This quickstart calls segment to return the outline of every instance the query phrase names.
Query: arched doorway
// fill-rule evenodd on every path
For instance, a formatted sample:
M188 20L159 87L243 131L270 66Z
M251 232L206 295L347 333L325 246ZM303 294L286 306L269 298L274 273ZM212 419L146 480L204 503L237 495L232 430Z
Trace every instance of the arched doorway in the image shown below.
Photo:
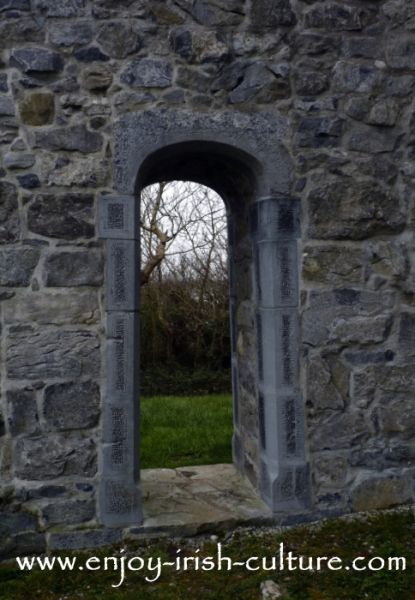
M298 348L298 273L297 242L299 235L299 204L290 194L290 163L280 139L284 129L281 118L268 115L223 114L216 118L188 113L160 110L123 117L117 126L115 141L115 193L102 196L100 204L101 236L107 240L106 302L107 318L107 383L104 401L104 424L100 502L100 519L106 525L135 524L142 519L139 478L139 411L137 378L139 309L139 205L140 189L156 181L183 180L198 182L213 189L224 199L228 210L230 271L230 299L232 330L232 366L234 413L233 457L235 466L254 485L273 512L299 510L307 505L309 497L308 470L305 456Z

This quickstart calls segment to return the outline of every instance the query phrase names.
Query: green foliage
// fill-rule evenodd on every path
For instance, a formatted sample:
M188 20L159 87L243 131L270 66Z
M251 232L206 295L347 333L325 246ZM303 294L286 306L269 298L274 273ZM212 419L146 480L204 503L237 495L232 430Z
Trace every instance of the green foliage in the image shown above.
M144 396L169 395L176 396L184 396L218 394L229 393L231 386L231 376L230 369L225 369L214 371L201 368L195 369L187 368L177 364L161 364L159 365L152 365L141 371L141 380L140 384L141 392Z
M232 398L228 395L221 396L181 397L161 397L143 398L141 402L141 468L172 468L182 466L191 466L207 464L228 463L232 462L231 445L233 427L232 420Z
M201 286L201 281L169 280L149 284L142 289L141 313L141 389L144 394L201 394L230 392L229 368L230 362L230 343L227 281L222 279L215 281L210 279L201 290L197 289Z

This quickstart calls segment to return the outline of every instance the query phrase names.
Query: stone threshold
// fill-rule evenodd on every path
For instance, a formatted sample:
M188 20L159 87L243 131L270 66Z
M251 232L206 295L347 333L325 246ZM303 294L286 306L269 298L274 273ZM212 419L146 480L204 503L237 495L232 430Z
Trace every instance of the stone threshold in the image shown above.
M173 469L145 469L141 471L141 485L144 519L142 526L129 529L131 534L147 537L151 535L176 535L189 536L201 533L218 533L242 525L267 525L275 522L272 513L248 481L244 479L232 464L217 464L215 465L192 466Z

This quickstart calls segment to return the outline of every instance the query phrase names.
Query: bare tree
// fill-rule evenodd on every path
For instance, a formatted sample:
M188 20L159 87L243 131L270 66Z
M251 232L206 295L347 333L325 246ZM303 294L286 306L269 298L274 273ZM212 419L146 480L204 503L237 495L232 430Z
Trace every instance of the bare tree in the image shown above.
M168 273L176 277L179 272L183 273L183 256L190 256L193 271L206 282L209 276L218 270L223 276L226 260L226 217L223 203L220 197L210 189L200 185L188 182L176 182L166 183L162 182L146 188L142 193L141 204L142 256L141 285L147 284L155 271L160 275Z

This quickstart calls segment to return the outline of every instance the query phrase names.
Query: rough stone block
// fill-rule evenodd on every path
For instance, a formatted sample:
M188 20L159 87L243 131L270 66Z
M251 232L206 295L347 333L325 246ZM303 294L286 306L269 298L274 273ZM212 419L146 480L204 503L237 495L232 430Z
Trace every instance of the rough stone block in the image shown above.
M291 4L290 0L257 0L252 4L250 14L252 27L255 29L262 30L269 28L274 28L282 26L292 26L296 24L297 20Z
M336 117L313 117L305 117L300 121L295 139L296 143L299 147L314 148L326 148L335 147L339 145L342 136L344 121Z
M18 240L20 228L19 223L18 208L17 191L16 187L12 184L4 181L0 181L0 244L8 243L12 243Z
M375 412L378 424L381 432L388 437L392 437L399 435L405 440L413 440L415 429L415 422L414 399L413 394L409 393L394 393L396 394L387 393L382 396Z
M374 344L383 342L386 338L392 323L390 316L381 315L371 318L365 317L339 318L334 320L332 324L332 328L329 335L329 340L344 344Z
M35 92L23 98L19 103L19 110L22 122L28 125L37 126L47 125L53 122L55 113L54 96L48 93Z
M87 21L84 22L80 21L72 23L62 23L52 24L48 26L49 34L49 40L52 45L64 47L69 47L75 45L83 45L87 44L92 40L94 33L94 28L92 23Z
M73 154L70 159L65 156L65 161L56 160L56 155L52 154L43 156L39 168L42 180L47 186L93 188L105 186L109 176L110 166L107 160L90 156L79 157Z
M27 556L41 554L46 551L46 539L44 533L28 532L15 535L12 536L5 541L0 549L0 558L9 558L17 556Z
M46 291L42 290L28 295L19 295L9 302L5 303L4 310L4 323L29 323L62 325L67 324L81 324L90 325L98 322L100 317L100 311L98 295L95 291L88 290L64 291Z
M35 158L34 154L13 152L9 152L4 155L3 162L4 166L9 169L25 169L29 168L35 164Z
M105 53L114 58L122 59L139 50L142 44L141 38L129 22L115 21L111 21L104 24L100 29L97 41Z
M35 0L35 8L48 17L78 17L84 15L85 12L86 0Z
M398 199L390 190L382 188L376 181L353 181L340 179L336 181L328 181L326 185L312 189L308 195L307 202L309 217L308 235L312 238L329 239L349 239L358 240L382 233L397 233L403 229L405 222L405 212Z
M360 8L356 6L349 6L332 2L327 2L323 4L318 4L314 7L308 10L305 15L305 21L306 27L324 29L328 31L359 31L363 28L364 18L364 11Z
M34 270L39 260L40 254L39 250L34 248L0 249L0 285L4 286L19 287L27 287L30 283Z
M309 425L310 441L310 449L314 451L348 449L358 444L364 444L373 434L371 426L365 422L364 414L361 412L352 412L340 413L336 411L325 420L311 421Z
M45 421L50 429L57 430L85 429L95 427L98 422L100 414L100 392L99 387L95 382L89 381L83 382L68 382L50 385L45 388L43 404L43 413Z
M90 238L94 236L93 214L94 200L92 194L70 193L57 195L51 194L37 195L28 207L28 227L31 232L45 236L55 238L73 239L82 238Z
M15 105L12 98L5 96L1 95L0 98L0 116L14 116L15 114ZM7 87L6 90L0 90L1 91L7 91Z
M329 342L334 322L339 319L347 320L357 317L369 317L373 318L391 308L393 303L393 296L389 295L382 296L374 292L363 292L351 289L340 289L333 292L311 292L310 297L310 306L303 312L302 330L303 342L315 347Z
M415 70L415 37L413 33L409 33L401 35L403 34L390 36L387 41L386 54L386 60L389 66L394 69L407 70Z
M96 91L101 91L105 90L111 86L113 80L113 76L111 71L109 67L102 65L96 65L91 67L84 69L82 73L82 83L83 87L87 90Z
M415 357L415 314L409 313L403 313L400 320L399 339L399 350L400 354L406 358L411 358Z
M169 87L172 83L172 77L173 73L171 63L164 59L151 59L144 58L132 60L121 74L121 81L126 84L132 87L159 88Z
M21 479L40 481L68 476L92 477L96 474L97 466L96 448L92 438L82 438L78 435L60 434L56 435L33 437L22 437L17 439L15 443L15 472L17 477Z
M84 153L91 153L99 151L102 147L103 141L102 135L96 132L89 131L84 124L62 127L50 130L50 129L35 133L35 146L41 148L54 151L58 150L77 151Z
M24 72L29 74L36 73L53 73L62 70L63 66L63 61L61 56L57 53L44 48L32 48L19 48L12 51L10 62L11 66L16 66Z
M28 43L42 43L45 37L45 33L43 28L43 24L33 17L18 16L20 17L17 19L3 19L0 23L0 48L8 48L19 45L23 39Z
M351 493L351 497L353 509L357 511L365 511L390 508L397 505L412 502L414 498L413 485L413 476L401 476L392 475L388 476L373 477L362 481L354 487Z
M338 286L346 287L351 284L362 282L364 263L364 251L360 248L352 247L349 245L345 246L327 245L322 246L305 246L303 256L303 275L306 280L310 281Z
M95 529L97 530L78 531L63 533L51 533L49 537L49 546L51 550L73 550L81 548L92 548L106 546L112 546L119 543L122 539L122 531L118 529Z
M64 328L54 329L49 327L35 330L32 326L15 326L10 329L7 341L6 361L7 365L7 374L10 379L34 380L54 378L71 379L83 376L99 377L101 360L99 338L88 330L69 330Z
M42 517L47 527L58 525L65 526L73 524L82 524L95 518L95 501L91 500L86 501L80 500L68 500L70 501L58 502L54 502L45 506L42 510Z
M45 283L46 287L67 287L90 286L100 286L103 281L104 266L103 255L100 250L95 250L89 249L74 252L62 251L57 251L47 256L44 263Z
M369 65L356 64L356 62L340 61L335 64L333 71L333 85L335 91L369 93L381 84L384 76L381 70Z
M309 360L307 366L307 406L311 409L310 412L317 413L328 410L330 411L341 410L345 407L348 395L348 390L346 386L338 387L334 370L329 361L325 360L320 356L316 356Z
M24 433L31 434L39 432L39 426L37 405L35 392L31 389L25 389L11 390L6 392L8 411L8 421L10 433L14 436Z

